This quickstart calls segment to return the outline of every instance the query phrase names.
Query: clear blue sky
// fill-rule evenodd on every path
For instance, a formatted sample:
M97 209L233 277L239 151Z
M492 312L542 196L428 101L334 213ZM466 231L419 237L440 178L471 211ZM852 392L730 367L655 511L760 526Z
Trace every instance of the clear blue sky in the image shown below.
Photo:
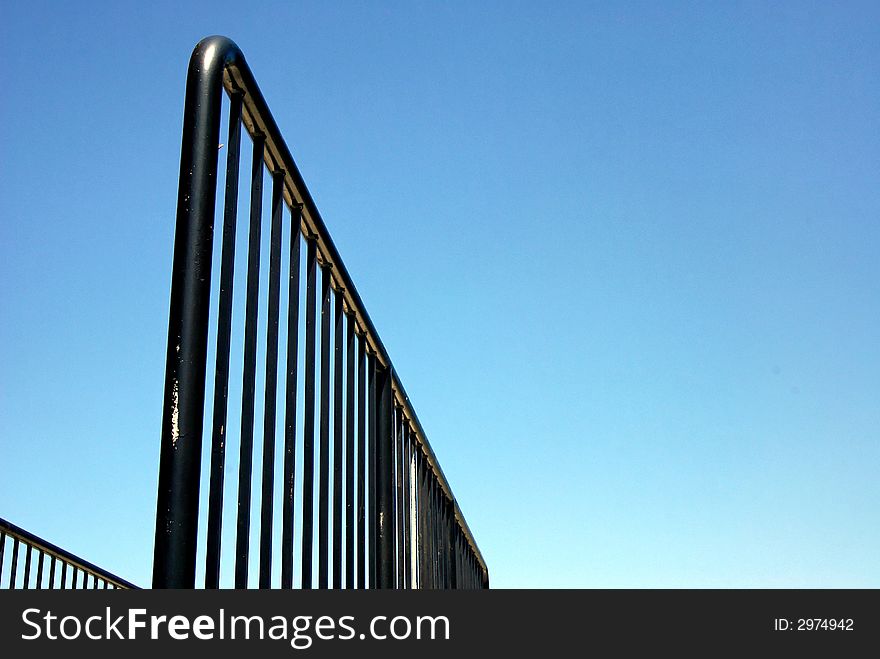
M490 567L493 585L501 587L880 586L880 6L875 2L705 3L329 2L6 2L0 11L0 83L0 515L140 584L150 583L163 376L185 69L194 43L211 33L229 35L244 52L404 383Z

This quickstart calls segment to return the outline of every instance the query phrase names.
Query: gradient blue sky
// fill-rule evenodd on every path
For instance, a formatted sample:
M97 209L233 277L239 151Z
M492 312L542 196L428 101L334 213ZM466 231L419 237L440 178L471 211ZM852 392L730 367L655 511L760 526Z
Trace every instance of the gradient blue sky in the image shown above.
M502 2L4 2L0 6L3 101L0 120L0 515L142 585L150 580L165 346L185 70L191 48L205 35L226 34L242 48L424 425L499 587L880 586L880 6L875 2L538 3Z

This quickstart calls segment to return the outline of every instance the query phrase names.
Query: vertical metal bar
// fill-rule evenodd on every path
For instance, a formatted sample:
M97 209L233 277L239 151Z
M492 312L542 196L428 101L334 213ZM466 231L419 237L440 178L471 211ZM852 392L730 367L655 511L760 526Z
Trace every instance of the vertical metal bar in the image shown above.
M452 588L452 574L453 570L451 558L452 558L452 546L451 542L452 524L452 520L451 507L448 499L444 495L443 499L444 517L444 524L442 529L443 547L444 551L443 555L445 578L445 588L449 589Z
M355 374L354 365L355 343L354 320L353 315L348 315L346 329L346 404L345 489L346 498L345 507L345 587L351 589L355 587L354 559L355 555L355 494L354 490L355 440L354 435L355 405L354 396Z
M397 453L396 449L398 436L398 409L392 395L392 409L391 436L388 468L390 481L390 508L389 531L390 535L392 575L390 588L397 589L398 566L397 553L398 549L397 538L398 527L397 522L397 508L396 504L397 492L396 476L397 472Z
M438 584L438 588L442 589L445 588L445 578L443 560L443 528L444 520L441 495L439 487L435 486L435 506L436 516L434 529L435 535L435 544L437 560Z
M445 496L440 490L439 494L440 506L440 519L441 523L438 526L438 531L440 550L440 556L442 580L442 586L445 590L449 588L449 577L447 556L448 556L446 543L448 536L448 519Z
M419 583L420 589L426 589L430 588L427 565L427 548L426 515L425 477L422 453L420 448L416 454L416 468L417 482L418 534L417 543L418 551Z
M38 550L38 560L36 580L36 589L42 589L43 567L45 554L42 550Z
M272 172L272 186L268 304L263 435L260 540L259 588L267 589L271 587L275 453L278 350L281 262L282 214L285 171L280 170Z
M460 540L459 545L459 562L461 578L461 582L458 588L468 588L468 578L466 566L466 543Z
M440 573L442 577L441 583L443 588L449 588L449 565L446 560L447 555L446 546L447 531L446 530L449 523L449 519L446 513L446 498L443 493L438 487L438 496L440 503L440 524L437 525L437 532L440 542Z
M441 492L441 506L443 514L443 523L440 529L442 553L442 558L444 581L444 588L450 588L449 551L448 541L449 535L449 527L450 523L449 518L448 501Z
M190 60L187 79L181 156L165 376L153 572L153 587L158 588L194 588L199 494L199 477L204 408L209 298L210 294L214 211L215 202L223 64L228 51L215 42L202 42L195 49Z
M457 525L453 519L453 522L450 526L449 532L450 568L450 572L451 576L450 581L450 587L454 589L459 588L456 584L457 576L459 572L458 561L458 546Z
M432 471L430 473L432 516L431 527L433 548L432 557L434 576L434 588L441 588L439 554L440 550L438 538L439 524L439 511L437 486L436 477Z
M453 587L457 589L461 589L461 585L460 544L460 530L458 525L456 522L453 526L453 540L452 538L453 556L454 572Z
M333 405L334 417L333 440L333 540L332 583L334 589L342 589L342 559L343 555L342 540L342 522L344 513L343 502L343 450L344 446L343 409L343 298L341 291L334 291L335 305L334 358L334 400Z
M30 544L26 544L25 565L23 579L23 589L29 589L29 581L31 561L32 546Z
M404 582L403 587L408 589L412 588L411 526L410 522L411 508L411 476L410 472L411 448L411 428L407 419L404 429L403 444L403 491L404 495L403 508L404 574Z
M421 520L420 537L420 556L421 568L420 573L424 588L429 589L433 588L431 571L430 552L431 547L429 530L430 512L430 505L428 494L428 485L426 461L420 451L421 478L420 476L420 516Z
M475 574L472 559L472 551L470 546L467 542L463 543L464 549L464 563L467 574L467 583L466 588L471 589L475 588L476 586Z
M264 137L256 134L253 139L251 178L250 223L245 320L244 359L239 470L235 573L235 588L247 588L248 574L254 420L257 338L261 237Z
M409 587L413 589L419 589L418 574L418 477L416 463L415 447L412 443L408 449L409 458L408 465L409 493L409 516L408 527L409 531L408 560L410 567L410 576Z
M426 519L426 560L428 575L429 586L432 590L436 588L436 574L434 556L434 548L433 525L434 521L433 496L433 490L431 478L432 473L430 465L426 458L425 463L425 497Z
M467 545L463 542L459 542L458 551L458 563L461 567L462 583L460 588L468 588L467 559Z
M448 521L446 511L445 498L440 492L439 497L440 522L438 525L438 532L439 546L440 550L439 555L441 570L441 584L444 589L448 588L447 553L446 548L447 526Z
M0 584L2 584L3 561L5 548L6 539L6 535L5 531L0 530Z
M468 565L467 561L470 550L469 544L464 537L462 537L461 546L461 560L462 570L464 577L464 588L470 588L469 582L470 576L468 572Z
M394 437L395 471L394 493L395 511L395 539L397 548L396 553L396 588L403 588L405 564L403 525L404 521L403 512L403 461L404 419L403 410L398 408Z
M420 485L421 476L420 461L420 448L416 445L413 446L413 480L412 484L413 490L413 519L414 525L412 530L413 536L413 547L414 557L413 576L414 588L423 589L422 571L421 520L421 506L420 502L421 498Z
M451 504L447 501L447 533L445 539L447 574L447 588L453 589L456 587L455 583L456 577L454 559L454 536L455 526L453 512Z
M330 453L329 441L330 419L330 367L329 363L330 353L330 306L331 276L329 266L322 264L321 343L320 368L320 438L319 459L320 463L319 480L319 515L318 538L318 587L323 590L328 587L329 557L329 503Z
M205 581L205 588L219 588L219 583L226 434L231 327L239 173L242 93L236 91L231 95L227 152L227 158L218 314L217 347L214 386L212 448L210 474Z
M473 554L470 547L466 547L466 558L468 571L468 575L469 581L468 588L472 589L476 588L476 575L474 563L474 559Z
M394 439L393 416L393 396L391 384L392 376L390 368L379 365L376 370L377 410L376 436L377 506L377 514L375 521L377 528L377 584L379 588L390 589L394 587L395 579L394 534L394 468L393 443Z
M306 326L304 406L303 467L303 498L302 547L302 588L312 588L312 571L314 500L314 451L315 429L315 375L316 319L316 239L306 238L307 251Z
M284 489L282 509L282 564L281 587L287 589L292 588L293 583L295 470L298 336L299 320L300 238L302 206L297 205L291 208L291 223L289 257L287 359L285 429L284 480Z
M461 537L459 537L456 545L457 553L457 574L459 575L458 584L458 588L462 589L467 587L467 580L464 559L464 549L465 543L463 542Z
M467 588L467 565L466 561L467 555L467 544L462 537L458 544L458 563L461 567L462 579L463 583L462 588Z
M437 587L434 581L434 538L432 530L432 512L430 468L425 459L425 568L428 584L428 588L433 589Z
M49 589L54 589L54 585L56 564L56 557L52 554L50 564L48 585Z
M366 563L366 461L367 447L366 418L366 355L365 351L366 337L362 335L358 341L358 444L357 467L357 534L358 538L357 557L358 589L366 589L368 584L368 567Z
M403 505L403 533L404 555L404 581L402 587L408 589L412 588L411 551L411 533L410 518L411 492L410 469L411 447L411 429L407 421L405 422L403 434L403 494L404 498Z
M412 522L412 529L411 529L413 549L413 588L422 589L420 565L421 558L420 551L420 486L419 481L420 477L419 464L419 460L421 449L414 434L412 448L412 470L411 474L412 500L413 511L411 516Z
M439 516L439 522L437 530L438 534L439 554L441 577L441 587L445 589L448 588L448 571L446 543L447 535L447 527L448 521L445 496L438 486Z
M433 554L434 566L434 587L438 589L443 588L443 584L440 573L440 540L439 536L440 520L440 513L437 495L437 485L433 478L431 478L431 537L434 542L434 550Z
M62 564L60 583L60 589L65 589L66 585L66 580L67 562L61 559L61 566Z
M407 551L406 522L406 516L408 507L409 493L406 486L406 447L409 440L409 421L405 416L401 419L400 448L400 537L401 550L400 581L399 588L410 588L407 584L409 557Z
M425 482L426 542L426 563L429 586L430 590L436 588L434 553L433 530L433 491L430 478L430 468L426 459L425 472L426 470Z
M369 533L368 537L369 557L369 588L373 589L378 587L377 531L376 526L377 512L376 435L377 416L376 367L376 359L372 352L368 355L368 446L367 454L368 468L368 515Z

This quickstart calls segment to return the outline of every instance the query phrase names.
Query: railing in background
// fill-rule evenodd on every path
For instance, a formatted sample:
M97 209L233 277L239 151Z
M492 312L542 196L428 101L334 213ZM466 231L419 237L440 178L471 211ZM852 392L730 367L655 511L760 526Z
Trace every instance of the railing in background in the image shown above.
M0 517L0 587L3 587L5 573L6 589L134 589L138 587L56 546L5 520Z
M197 555L204 553L204 585L212 589L223 585L291 588L297 579L303 588L487 588L489 572L403 387L239 48L225 37L210 37L197 44L188 69L174 255L162 430L153 587L193 588L196 584ZM242 124L252 142L247 267L245 287L237 498L233 569L221 560L221 546L232 544L231 531L223 528L226 454L230 436L227 428L234 298L236 233ZM223 91L229 96L222 240L216 316L211 311L213 240ZM210 439L205 546L197 546L209 330L216 323ZM277 437L279 327L283 324L282 271L287 269L287 308L283 397L283 437ZM265 354L262 445L254 445L259 345ZM269 172L270 193L268 268L260 264L263 229L263 173ZM258 554L252 553L252 489L260 492ZM258 345L259 307L266 306L265 342ZM300 317L301 277L305 277L304 326ZM252 473L255 449L262 455L259 474ZM283 439L283 460L276 460L277 439ZM281 525L279 556L276 528ZM221 562L228 567L221 580Z

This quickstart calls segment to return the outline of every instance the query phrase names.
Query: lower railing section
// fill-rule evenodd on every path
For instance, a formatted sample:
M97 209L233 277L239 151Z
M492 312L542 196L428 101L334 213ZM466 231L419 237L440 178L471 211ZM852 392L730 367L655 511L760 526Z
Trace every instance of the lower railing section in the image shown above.
M0 517L0 587L11 589L137 589L135 585L72 554L5 520Z

